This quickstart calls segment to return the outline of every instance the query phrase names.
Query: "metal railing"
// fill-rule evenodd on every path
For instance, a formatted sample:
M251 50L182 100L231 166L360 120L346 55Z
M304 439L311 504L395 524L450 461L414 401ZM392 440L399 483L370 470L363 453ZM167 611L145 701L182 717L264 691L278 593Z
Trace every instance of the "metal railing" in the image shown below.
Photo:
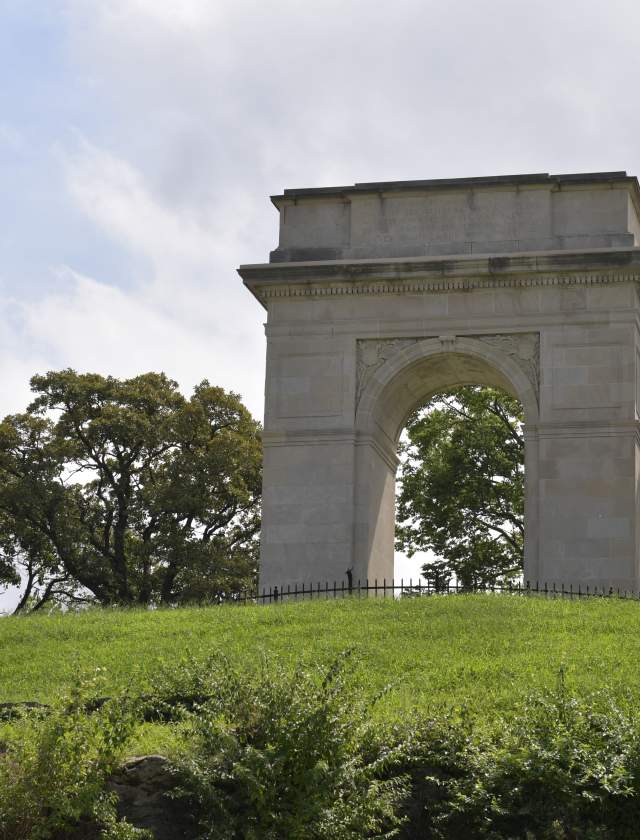
M412 578L407 581L395 579L343 581L287 584L237 593L230 600L236 603L246 604L251 603L272 604L303 600L325 600L345 598L390 598L481 593L490 594L504 594L572 599L593 598L612 598L640 600L640 592L612 587L565 584L530 581L507 584L463 584L458 581L439 584L419 579L415 584Z

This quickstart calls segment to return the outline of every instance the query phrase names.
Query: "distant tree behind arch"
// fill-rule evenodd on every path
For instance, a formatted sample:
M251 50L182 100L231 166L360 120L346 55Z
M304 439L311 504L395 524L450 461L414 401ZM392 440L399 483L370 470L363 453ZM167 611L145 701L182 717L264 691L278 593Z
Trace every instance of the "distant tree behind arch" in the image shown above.
M502 391L487 387L465 386L433 395L429 402L409 419L401 452L396 538L396 547L411 556L419 551L432 551L437 557L423 567L424 576L436 587L445 586L454 576L464 587L512 580L522 574L524 537L524 440L522 431L523 415L520 403Z
M261 429L236 395L202 381L188 400L179 392L177 384L163 374L149 373L125 380L66 370L33 377L31 385L36 397L25 413L7 416L0 424L0 581L8 585L23 580L23 590L18 610L37 609L54 601L93 601L103 604L168 604L225 599L253 584L256 578L261 485Z

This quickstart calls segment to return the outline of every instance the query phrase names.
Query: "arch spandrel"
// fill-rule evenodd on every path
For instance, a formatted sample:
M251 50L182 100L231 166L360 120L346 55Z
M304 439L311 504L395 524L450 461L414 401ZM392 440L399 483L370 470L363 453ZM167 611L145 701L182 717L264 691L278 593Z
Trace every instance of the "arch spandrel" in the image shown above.
M500 388L519 400L523 406L527 427L535 426L538 420L538 394L535 389L536 384L508 354L489 345L485 340L466 337L445 336L416 341L393 352L368 379L360 395L356 412L356 430L366 434L384 433L387 443L395 445L410 414L436 392L461 385L480 385Z

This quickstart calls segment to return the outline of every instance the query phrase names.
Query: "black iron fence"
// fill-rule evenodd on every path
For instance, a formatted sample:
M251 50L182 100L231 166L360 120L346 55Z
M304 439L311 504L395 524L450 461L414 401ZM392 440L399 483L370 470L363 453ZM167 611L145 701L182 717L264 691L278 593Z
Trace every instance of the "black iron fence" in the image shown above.
M572 599L591 598L616 598L640 601L640 592L612 587L564 584L530 581L507 584L482 584L466 585L459 582L449 582L437 585L432 582L397 579L368 580L360 580L287 584L243 592L232 597L234 603L247 604L251 603L270 604L304 600L324 600L346 598L398 598L479 593L494 594L504 594Z

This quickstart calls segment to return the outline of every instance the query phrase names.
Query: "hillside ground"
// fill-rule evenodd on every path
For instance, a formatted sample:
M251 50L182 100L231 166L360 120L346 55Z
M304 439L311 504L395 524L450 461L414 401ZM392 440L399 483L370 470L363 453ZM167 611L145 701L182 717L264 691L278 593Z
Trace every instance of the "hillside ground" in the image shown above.
M532 690L553 686L561 669L571 690L581 694L607 687L623 704L640 699L640 602L613 599L555 600L523 595L458 595L384 600L346 599L266 606L221 606L156 610L91 610L75 614L6 618L0 621L0 701L49 701L78 675L102 669L106 695L128 686L142 692L148 678L160 668L191 654L198 658L218 649L243 668L269 655L293 667L300 659L325 661L346 648L354 648L360 680L372 695L390 683L394 686L377 708L377 714L390 718L403 717L413 712L458 707L489 720L508 714Z

